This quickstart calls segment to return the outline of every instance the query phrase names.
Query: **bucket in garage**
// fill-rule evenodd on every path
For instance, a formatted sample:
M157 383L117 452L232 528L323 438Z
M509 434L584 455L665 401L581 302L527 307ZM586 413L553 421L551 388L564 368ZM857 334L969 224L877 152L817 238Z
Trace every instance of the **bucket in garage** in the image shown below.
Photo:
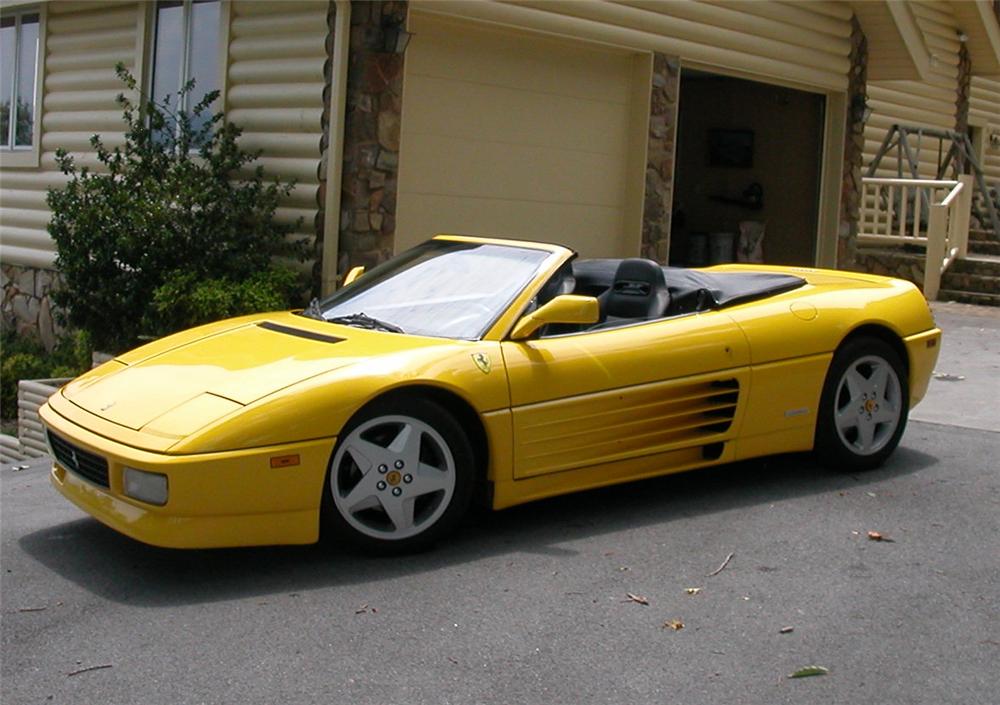
M731 232L717 232L709 234L708 243L709 264L715 264L734 262L735 233Z

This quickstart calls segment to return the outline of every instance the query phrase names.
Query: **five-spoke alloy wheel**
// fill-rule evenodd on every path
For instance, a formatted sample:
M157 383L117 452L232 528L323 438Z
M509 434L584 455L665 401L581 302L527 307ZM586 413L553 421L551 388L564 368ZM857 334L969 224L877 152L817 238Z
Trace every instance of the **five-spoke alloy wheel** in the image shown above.
M474 457L466 434L448 412L432 401L415 398L403 398L377 402L361 411L344 430L335 449L328 474L327 495L332 506L326 515L339 533L365 548L387 551L411 550L428 544L451 528L468 507L474 478Z
M824 464L850 471L874 468L881 464L896 447L904 430L908 413L908 392L904 367L898 355L888 344L877 338L862 337L847 342L835 355L826 379L821 400L816 433L816 448Z

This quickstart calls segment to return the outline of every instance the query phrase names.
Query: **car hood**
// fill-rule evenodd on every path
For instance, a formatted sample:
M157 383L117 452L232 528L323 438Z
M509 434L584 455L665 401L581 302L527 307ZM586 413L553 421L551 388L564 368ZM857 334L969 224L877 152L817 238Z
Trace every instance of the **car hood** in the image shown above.
M347 328L288 314L270 315L219 323L170 336L123 355L67 385L62 396L85 411L129 429L170 437L181 437L270 394L310 378L376 355L420 346L421 338Z

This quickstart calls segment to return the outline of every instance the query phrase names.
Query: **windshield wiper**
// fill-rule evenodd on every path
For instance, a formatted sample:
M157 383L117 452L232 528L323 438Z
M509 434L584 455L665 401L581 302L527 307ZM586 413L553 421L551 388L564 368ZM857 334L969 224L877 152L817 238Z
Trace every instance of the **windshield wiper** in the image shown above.
M374 318L362 312L355 313L326 319L330 322L374 330L381 330L396 333L406 333L403 329L391 323Z

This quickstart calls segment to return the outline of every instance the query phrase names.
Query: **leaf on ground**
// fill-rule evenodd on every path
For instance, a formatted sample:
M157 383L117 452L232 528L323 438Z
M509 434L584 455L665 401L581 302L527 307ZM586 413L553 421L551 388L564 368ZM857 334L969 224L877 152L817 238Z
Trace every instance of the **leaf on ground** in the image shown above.
M647 598L643 596L627 592L626 595L627 599L638 604L648 606L649 602Z
M703 588L697 587L690 587L685 590L686 594L691 596L699 594Z
M894 542L894 539L888 537L881 533L877 531L868 531L867 536L870 540L880 542Z
M799 669L787 676L789 678L799 678L826 675L830 672L828 669L822 666L814 665L810 665Z
M671 619L664 622L662 626L663 629L670 629L675 631L679 631L684 628L684 624L679 620L675 619Z

